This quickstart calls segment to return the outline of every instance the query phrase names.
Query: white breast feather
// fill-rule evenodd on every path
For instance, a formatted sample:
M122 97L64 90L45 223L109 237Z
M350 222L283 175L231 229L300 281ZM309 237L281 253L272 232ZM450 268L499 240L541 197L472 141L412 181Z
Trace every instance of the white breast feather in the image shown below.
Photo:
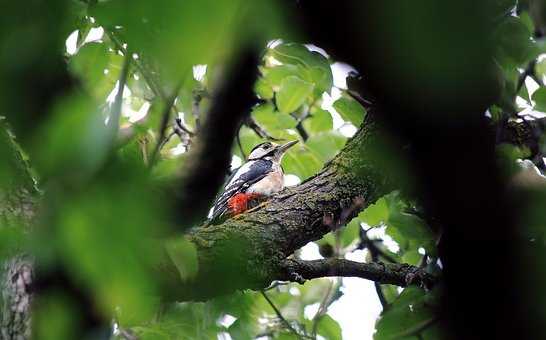
M253 193L257 193L268 196L280 191L284 188L284 181L283 174L280 172L276 171L269 174L261 180L250 187L246 192Z

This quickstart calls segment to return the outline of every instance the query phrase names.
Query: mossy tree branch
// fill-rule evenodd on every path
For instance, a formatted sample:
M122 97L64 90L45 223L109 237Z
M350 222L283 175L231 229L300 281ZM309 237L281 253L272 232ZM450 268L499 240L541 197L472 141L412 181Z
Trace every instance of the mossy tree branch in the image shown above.
M359 208L363 208L394 188L394 183L375 157L375 149L380 141L378 128L372 119L367 119L363 126L338 155L316 175L298 186L287 188L262 206L220 224L194 229L187 237L197 248L199 270L195 278L181 283L175 269L161 269L171 277L166 280L170 287L164 290L172 293L174 299L195 299L199 300L241 289L263 289L272 281L286 278L285 260L298 249L311 241L319 239L325 234L349 221L359 210L353 208L358 201Z

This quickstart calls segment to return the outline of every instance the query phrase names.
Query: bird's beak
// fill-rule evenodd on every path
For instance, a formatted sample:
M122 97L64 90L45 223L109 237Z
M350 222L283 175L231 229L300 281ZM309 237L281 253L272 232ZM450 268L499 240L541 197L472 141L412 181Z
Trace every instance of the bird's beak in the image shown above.
M281 155L285 153L289 148L298 143L298 140L293 140L295 141L291 141L284 144L279 147L279 151L278 151Z

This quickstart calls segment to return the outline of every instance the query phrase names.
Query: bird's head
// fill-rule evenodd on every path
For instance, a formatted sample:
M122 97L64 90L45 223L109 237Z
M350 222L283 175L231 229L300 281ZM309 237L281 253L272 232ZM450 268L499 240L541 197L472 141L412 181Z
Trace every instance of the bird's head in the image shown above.
M270 159L279 162L287 150L299 141L295 140L280 145L275 143L269 142L265 142L258 145L253 148L249 156L248 155L248 160L265 159Z

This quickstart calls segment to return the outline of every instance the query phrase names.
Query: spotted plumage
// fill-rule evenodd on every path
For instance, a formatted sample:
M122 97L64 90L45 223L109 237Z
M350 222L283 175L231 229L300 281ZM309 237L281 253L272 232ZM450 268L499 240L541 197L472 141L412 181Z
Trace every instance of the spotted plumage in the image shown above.
M293 141L282 145L267 142L257 145L251 152L246 163L241 166L228 180L224 188L215 201L210 219L213 221L237 215L249 209L257 203L262 201L268 197L284 188L284 178L282 169L280 163L284 154L297 141Z

